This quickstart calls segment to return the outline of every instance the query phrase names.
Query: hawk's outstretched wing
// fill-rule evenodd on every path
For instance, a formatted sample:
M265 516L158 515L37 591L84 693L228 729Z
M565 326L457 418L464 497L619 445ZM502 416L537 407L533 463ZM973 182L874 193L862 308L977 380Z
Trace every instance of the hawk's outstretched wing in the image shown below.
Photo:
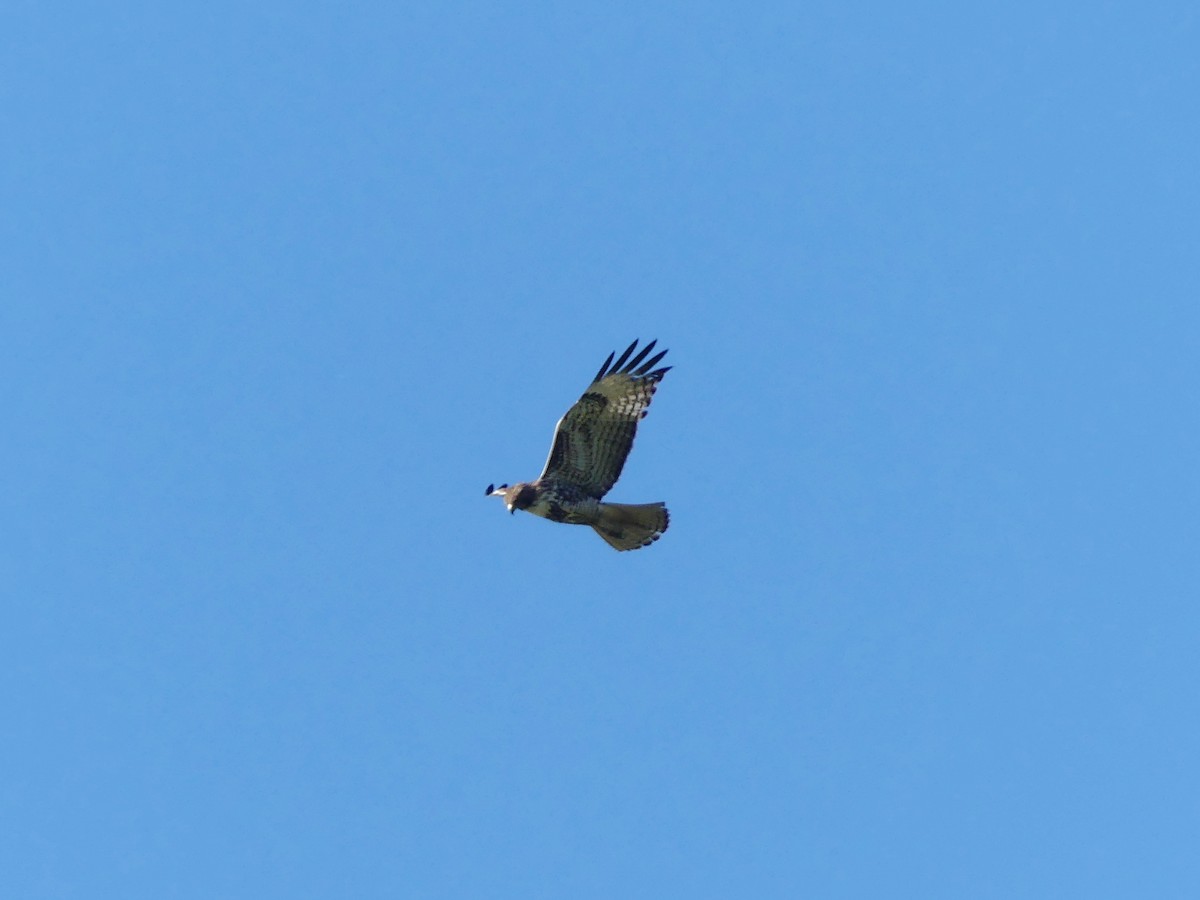
M658 383L671 367L653 368L668 351L663 351L643 362L657 342L652 341L630 359L639 341L635 340L614 363L611 353L586 391L558 422L551 451L539 482L555 482L560 488L577 490L583 495L600 499L610 490L619 477L632 446L639 420L645 415Z

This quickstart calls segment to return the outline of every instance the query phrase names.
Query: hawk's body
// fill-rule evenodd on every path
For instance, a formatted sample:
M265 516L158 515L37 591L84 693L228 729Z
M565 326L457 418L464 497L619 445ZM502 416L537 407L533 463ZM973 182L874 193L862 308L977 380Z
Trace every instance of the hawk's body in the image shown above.
M652 543L668 528L669 514L664 503L633 505L600 502L618 479L631 449L639 420L645 416L658 383L671 367L653 368L668 351L663 351L643 362L656 344L653 340L631 359L636 339L614 364L611 353L590 386L557 424L552 447L544 470L536 481L488 488L486 493L503 497L511 513L518 508L553 521L592 526L609 544L619 550L635 549Z

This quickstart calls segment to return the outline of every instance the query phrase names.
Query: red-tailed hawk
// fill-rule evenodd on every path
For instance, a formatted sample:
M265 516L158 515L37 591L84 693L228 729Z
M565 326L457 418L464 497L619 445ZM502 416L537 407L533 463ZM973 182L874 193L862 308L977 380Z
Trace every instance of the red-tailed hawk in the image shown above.
M537 481L488 487L485 494L503 498L511 514L518 509L561 523L589 525L616 550L631 550L650 545L668 529L669 515L664 502L634 505L599 502L618 479L631 449L639 421L646 415L657 385L671 367L653 368L667 354L665 350L646 360L657 342L653 340L630 359L637 344L636 339L614 363L612 352L586 391L558 422L548 460Z

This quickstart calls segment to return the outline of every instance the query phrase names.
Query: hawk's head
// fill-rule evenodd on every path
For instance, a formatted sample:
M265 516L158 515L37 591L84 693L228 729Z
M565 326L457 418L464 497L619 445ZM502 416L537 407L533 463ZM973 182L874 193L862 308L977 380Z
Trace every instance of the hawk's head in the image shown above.
M533 485L526 483L519 483L511 486L504 484L499 486L489 485L485 492L485 496L499 496L503 498L510 513L514 513L518 509L526 509L536 501L537 492Z

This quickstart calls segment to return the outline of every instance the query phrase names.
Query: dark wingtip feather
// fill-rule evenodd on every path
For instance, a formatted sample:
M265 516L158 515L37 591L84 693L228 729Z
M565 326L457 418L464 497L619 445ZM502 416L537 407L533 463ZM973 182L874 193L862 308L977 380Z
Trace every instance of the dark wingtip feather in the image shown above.
M665 356L668 351L667 350L663 350L643 364L634 374L641 376L652 370L655 365Z
M622 368L632 352L637 345L638 341L636 338L617 360L613 366L613 372L620 372Z
M490 496L493 492L494 488L494 484L489 484L485 491L485 496Z
M652 350L657 342L656 340L652 340L628 362L623 371L628 373L633 371Z
M598 381L606 375L607 371L615 356L615 351L612 351L607 358L605 362L601 367L593 381Z

